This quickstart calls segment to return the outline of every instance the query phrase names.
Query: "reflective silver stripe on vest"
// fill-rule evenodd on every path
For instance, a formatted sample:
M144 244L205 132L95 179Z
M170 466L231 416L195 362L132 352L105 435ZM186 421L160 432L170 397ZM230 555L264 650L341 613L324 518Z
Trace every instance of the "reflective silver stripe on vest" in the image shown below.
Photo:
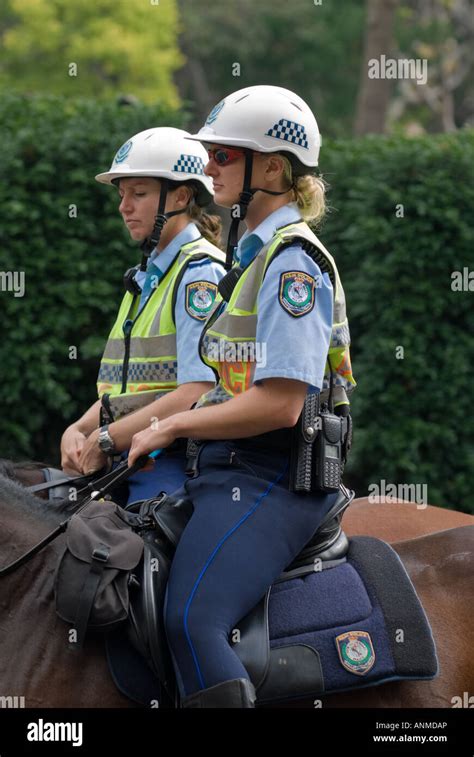
M128 371L128 383L144 382L145 383L156 383L173 382L177 381L177 361L171 360L172 361L155 362L130 363ZM99 372L98 381L101 383L122 384L123 363L114 365L108 364L101 364Z
M196 408L210 405L219 404L227 401L232 398L219 383L214 388L200 397L195 406Z
M237 299L235 303L238 308L247 311L252 311L255 305L260 287L260 283L266 263L266 256L271 244L275 240L270 240L259 252L249 266L252 266L250 273L246 275L238 292Z
M152 358L161 355L176 355L176 334L145 337L132 337L130 341L130 358ZM123 359L124 355L124 342L123 338L108 339L104 353L103 359Z
M248 339L254 341L257 327L257 314L251 315L239 316L228 313L225 310L218 319L219 329L219 333L222 333L234 336L238 338ZM239 307L241 303L239 297ZM211 325L211 331L214 329Z
M142 391L121 395L110 395L109 400L110 406L115 420L118 420L126 415L151 403L168 392L154 390L149 391Z
M350 335L348 322L346 321L345 323L334 325L332 330L330 347L341 347L350 344Z

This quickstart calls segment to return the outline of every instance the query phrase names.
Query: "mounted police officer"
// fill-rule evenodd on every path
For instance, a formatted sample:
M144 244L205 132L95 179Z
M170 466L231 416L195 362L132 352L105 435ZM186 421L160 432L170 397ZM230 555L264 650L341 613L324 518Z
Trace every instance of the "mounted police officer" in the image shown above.
M305 546L341 493L338 488L342 450L346 455L349 444L348 395L355 383L351 370L344 294L334 259L306 223L320 219L324 212L324 182L313 174L318 164L320 137L315 117L306 103L293 92L274 86L254 86L233 93L217 104L195 138L207 146L209 161L204 172L213 180L216 203L233 209L227 263L229 271L219 285L219 295L201 336L200 351L203 362L215 371L217 385L202 395L194 409L169 416L155 429L139 432L133 439L128 462L156 448L168 447L176 438L189 437L193 474L176 495L190 497L194 510L177 546L167 587L164 619L183 707L253 707L257 692L229 640L237 625ZM323 422L316 437L319 452L308 470L293 452L313 442L317 420ZM300 440L300 418L316 397L319 409ZM236 246L238 222L244 217L247 229ZM332 432L324 437L326 420Z
M133 240L142 241L142 263L125 274L126 291L102 356L97 385L99 399L83 416L65 431L61 442L62 466L67 473L90 473L103 467L109 456L121 453L125 457L134 433L149 426L151 421L189 408L213 382L213 371L199 360L197 346L203 323L215 300L218 282L222 277L224 255L217 246L220 235L220 220L203 212L203 207L212 200L211 180L202 173L208 156L202 145L189 141L187 132L173 128L152 128L136 134L119 149L108 172L96 175L97 181L116 186L120 199L119 210ZM182 484L186 459L184 449L177 444L156 465L153 473L139 473L129 479L129 501L154 496L159 490L173 490Z

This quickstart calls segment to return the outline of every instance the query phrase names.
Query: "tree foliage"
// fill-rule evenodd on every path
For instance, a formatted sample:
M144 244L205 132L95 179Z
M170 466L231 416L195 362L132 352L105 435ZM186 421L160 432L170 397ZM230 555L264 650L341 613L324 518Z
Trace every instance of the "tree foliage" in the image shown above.
M176 0L161 0L157 3L122 0L12 0L6 0L0 12L0 38L3 49L0 67L0 87L27 92L40 92L73 96L111 97L120 94L131 94L145 102L160 100L170 106L176 106L180 100L171 75L184 62L177 46L178 18Z
M196 125L200 125L211 107L228 93L240 88L257 84L275 84L294 90L310 104L324 127L323 134L338 136L351 131L358 81L364 19L364 4L350 2L316 4L310 0L270 0L205 3L201 0L178 0L182 29L180 45L188 61L178 80L183 97L193 101L196 107Z

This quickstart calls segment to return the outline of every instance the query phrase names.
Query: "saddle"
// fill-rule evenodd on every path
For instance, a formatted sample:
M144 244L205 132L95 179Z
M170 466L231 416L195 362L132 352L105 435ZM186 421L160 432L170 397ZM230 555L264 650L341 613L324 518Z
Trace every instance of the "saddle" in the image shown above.
M129 508L138 512L143 523L153 523L154 528L143 531L144 555L138 571L133 575L130 588L130 612L125 631L126 638L155 674L168 697L175 702L177 694L174 670L166 638L163 615L164 599L172 558L182 532L192 514L193 508L191 501L185 498L176 500L162 492L157 498L134 504ZM345 562L349 542L340 525L343 513L352 501L355 493L341 486L337 500L307 545L285 570L276 583L283 582L320 569L325 570ZM269 591L240 624L240 640L236 650L256 687L266 682L265 691L274 689L268 628L268 615ZM119 676L114 669L114 678Z
M318 656L308 647L289 647L286 651L285 670L280 666L281 652L270 648L269 601L273 586L320 571L329 569L346 562L349 545L349 541L341 526L342 516L356 494L342 485L337 500L306 546L268 590L263 598L238 625L240 640L234 644L234 649L247 671L256 689L259 700L266 699L270 701L282 698L287 699L296 694L305 695L308 684L310 694L323 688L322 674ZM294 681L288 673L296 668L298 672ZM288 664L288 654L292 659L293 664Z

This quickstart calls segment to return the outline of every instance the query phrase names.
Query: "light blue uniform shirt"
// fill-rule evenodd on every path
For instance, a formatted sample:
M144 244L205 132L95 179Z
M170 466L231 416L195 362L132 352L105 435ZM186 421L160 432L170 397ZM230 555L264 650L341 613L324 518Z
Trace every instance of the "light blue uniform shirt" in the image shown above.
M204 321L193 316L186 306L187 286L196 282L206 282L217 285L225 273L223 266L209 258L200 260L189 263L178 287L175 309L176 337L177 341L177 385L190 382L209 381L215 384L215 377L213 371L201 361L198 352L199 339L204 325ZM198 239L201 235L196 225L191 222L160 252L155 249L151 254L149 258L146 272L138 271L135 275L135 280L143 290L148 273L158 278L150 280L156 285L164 276L183 245ZM139 308L141 309L154 289L142 292Z
M283 251L270 264L258 295L258 316L256 338L258 348L254 382L258 382L266 378L285 378L298 380L318 389L322 387L325 365L331 337L333 313L333 289L327 273L322 274L318 265L305 253L300 244L296 243ZM274 211L252 232L245 231L237 246L234 257L244 269L260 250L274 235L278 228L300 220L300 215L296 203L290 203ZM311 299L306 306L298 302L298 296L308 294L311 289L311 279L315 279L314 303L311 308ZM293 294L294 300L284 296L288 291ZM298 288L299 281L304 283Z

